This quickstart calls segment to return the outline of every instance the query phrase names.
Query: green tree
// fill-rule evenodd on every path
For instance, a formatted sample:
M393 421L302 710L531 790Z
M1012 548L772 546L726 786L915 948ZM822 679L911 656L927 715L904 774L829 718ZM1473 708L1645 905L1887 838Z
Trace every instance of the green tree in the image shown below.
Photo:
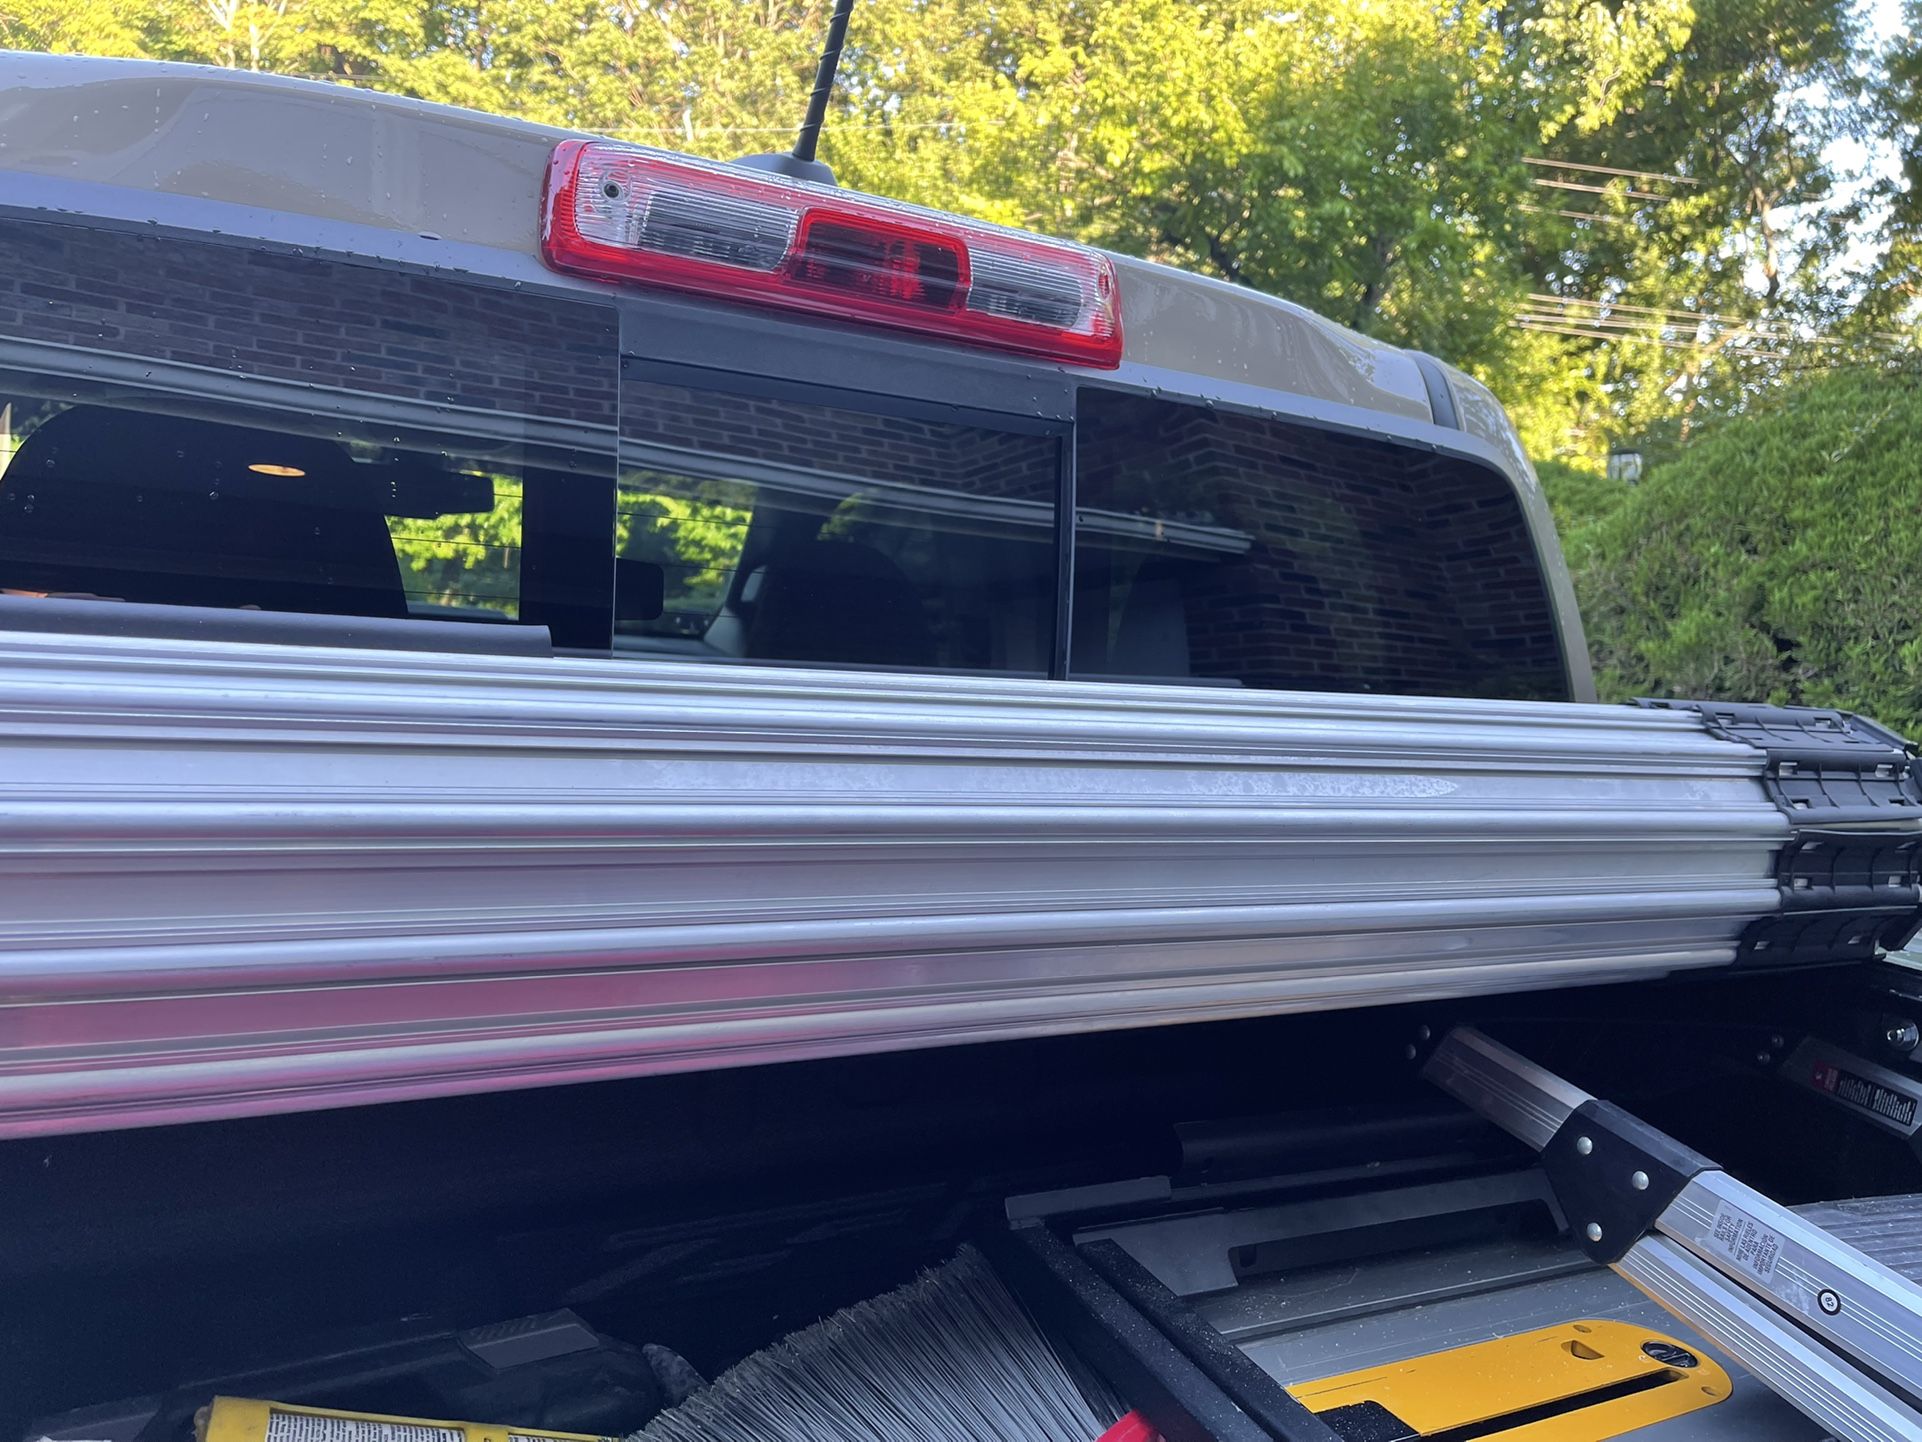
M1904 25L1885 53L1881 81L1873 90L1879 136L1897 158L1896 174L1879 186L1871 199L1886 206L1879 259L1867 277L1853 329L1871 339L1889 339L1874 332L1892 327L1907 331L1912 340L1922 336L1922 0L1908 0L1903 9Z
M1556 471L1545 477L1567 525L1565 537L1602 690L1615 698L1645 693L1847 706L1914 733L1922 723L1922 509L1922 367L1912 364L1826 372L1785 387L1744 417L1716 423L1678 459L1654 468L1640 486L1597 494L1592 480Z

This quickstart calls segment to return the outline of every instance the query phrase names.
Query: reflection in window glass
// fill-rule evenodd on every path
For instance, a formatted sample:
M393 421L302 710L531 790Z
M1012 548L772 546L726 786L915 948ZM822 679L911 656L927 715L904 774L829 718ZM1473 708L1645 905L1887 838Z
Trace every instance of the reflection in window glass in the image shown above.
M523 512L522 484L514 475L475 469L461 473L485 491L467 501L468 505L491 500L491 508L430 516L387 516L387 521L410 614L427 617L478 611L493 612L512 618L518 614L520 553Z
M624 564L617 594L616 647L692 658L1045 674L1052 653L1059 443L1055 437L629 380L623 383L617 553Z
M325 436L224 418L32 395L27 378L0 376L0 589L15 594L391 618L511 619L519 615L520 477L494 461Z
M167 605L485 624L502 635L448 637L455 649L538 649L540 636L505 636L502 622L544 628L558 649L606 650L613 577L608 552L614 477L619 335L612 305L252 244L39 223L0 232L0 312L11 357L0 381L0 588L40 595L107 596ZM334 627L259 623L242 630L281 637L340 634ZM386 631L397 642L431 646L435 628ZM143 626L189 626L194 618L148 617Z
M663 599L659 616L622 618L621 634L699 640L722 609L746 543L754 502L754 487L737 482L699 479L643 468L627 472L618 490L616 508L616 555L660 569Z
M1199 682L1280 689L1566 698L1559 642L1535 553L1515 497L1501 477L1460 460L1273 420L1088 389L1078 402L1076 526L1071 667L1076 676Z

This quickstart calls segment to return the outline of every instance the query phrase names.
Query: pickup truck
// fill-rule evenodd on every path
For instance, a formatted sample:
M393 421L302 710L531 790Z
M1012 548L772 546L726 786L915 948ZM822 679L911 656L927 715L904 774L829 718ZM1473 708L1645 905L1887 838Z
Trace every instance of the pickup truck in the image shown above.
M1842 712L1596 703L1575 602L1540 486L1499 402L1453 366L1347 332L1295 305L1165 267L728 165L302 80L148 62L0 55L0 625L0 1435L74 1442L182 1442L213 1395L609 1435L639 1428L678 1388L652 1342L709 1375L785 1332L897 1282L1011 1218L1118 1243L1281 1383L1602 1320L1636 1329L1636 1370L1415 1436L1729 1438L1914 1435L1833 1421L1854 1373L1812 1375L1795 1327L1763 1346L1588 1219L1544 1160L1587 1094L1520 1070L1524 1052L1626 1106L1861 1249L1913 1229L1922 981L1896 954L1922 914L1916 780L1907 743ZM1899 1347L1859 1415L1899 1417L1911 1357ZM1898 1340L1913 1315L1899 1258L1873 1276ZM1491 1102L1490 1067L1550 1098L1530 1120ZM1846 1351L1857 1300L1812 1326ZM1750 1211L1765 1236L1818 1226ZM1572 1333L1556 1358L1609 1362Z

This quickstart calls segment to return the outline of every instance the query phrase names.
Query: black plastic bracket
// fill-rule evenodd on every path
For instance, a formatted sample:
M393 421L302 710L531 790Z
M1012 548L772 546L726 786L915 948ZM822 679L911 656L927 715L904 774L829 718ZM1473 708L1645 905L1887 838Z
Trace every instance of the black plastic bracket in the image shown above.
M1078 1249L1109 1284L1150 1321L1249 1417L1277 1442L1335 1442L1336 1434L1249 1357L1114 1241L1105 1239L1089 1242Z
M1611 1265L1624 1257L1694 1176L1717 1167L1715 1163L1613 1104L1591 1099L1573 1112L1542 1151L1542 1164L1578 1243L1593 1260Z
M1760 750L1766 758L1761 784L1794 829L1775 859L1780 910L1749 924L1740 939L1739 960L1750 965L1811 965L1871 961L1881 948L1899 948L1922 927L1922 836L1913 829L1922 818L1922 767L1912 746L1897 734L1851 713L1825 709L1730 703L1642 700L1640 707L1695 712L1711 735Z
M1776 880L1781 896L1781 912L1750 924L1740 941L1743 960L1770 965L1874 960L1879 948L1900 949L1922 924L1922 832L1808 830L1799 832L1777 853Z
M1810 825L1910 821L1922 816L1922 784L1913 747L1899 735L1852 713L1816 708L1705 701L1644 699L1635 702L1640 707L1695 712L1711 735L1762 750L1769 760L1762 781L1770 797L1791 818Z

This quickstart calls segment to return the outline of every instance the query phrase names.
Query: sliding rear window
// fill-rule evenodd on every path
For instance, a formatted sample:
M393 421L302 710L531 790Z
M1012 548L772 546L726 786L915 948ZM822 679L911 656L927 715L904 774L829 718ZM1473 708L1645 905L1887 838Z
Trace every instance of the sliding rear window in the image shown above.
M1518 500L1502 476L1459 459L1268 419L1101 391L1083 391L1078 408L1072 672L1080 678L1167 681L1274 689L1565 699L1567 690L1554 618Z
M653 378L645 367L631 366L623 379L615 541L620 570L614 645L618 653L686 659L1046 675L1052 661L1057 583L1057 500L1062 438L1044 429L1002 429L925 414L859 410L820 402L699 388Z
M611 522L618 343L608 307L506 293L390 269L109 229L15 223L0 230L0 594L262 614L254 633L271 641L274 613L368 622L448 622L476 628L541 627L561 647L606 649L613 582L605 541ZM402 631L362 625L341 630L371 645ZM480 636L448 634L452 649L486 648Z

